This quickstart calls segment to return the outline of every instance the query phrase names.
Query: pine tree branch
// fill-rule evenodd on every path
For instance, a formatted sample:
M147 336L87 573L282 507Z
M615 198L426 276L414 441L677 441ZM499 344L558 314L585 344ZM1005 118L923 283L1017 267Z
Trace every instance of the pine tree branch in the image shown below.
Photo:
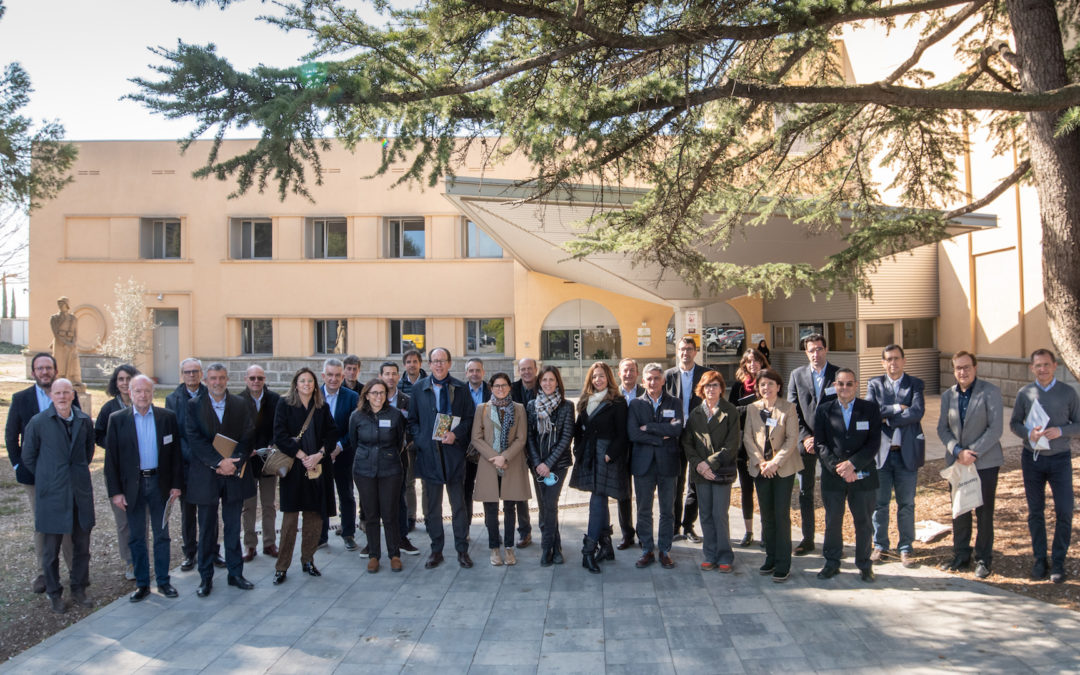
M947 212L942 215L946 221L969 214L991 203L1009 188L1022 179L1029 171L1031 167L1030 159L1024 159L1011 174L1004 179L988 193L979 199Z

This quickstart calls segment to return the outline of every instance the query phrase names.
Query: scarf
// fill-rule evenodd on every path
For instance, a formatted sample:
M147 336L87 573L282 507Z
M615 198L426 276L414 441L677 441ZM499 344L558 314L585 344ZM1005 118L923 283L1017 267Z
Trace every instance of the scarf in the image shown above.
M436 393L436 408L439 413L450 413L449 394L449 382L450 376L448 372L447 376L440 380L433 375L429 377L433 385L438 385L439 389Z
M744 391L746 395L750 395L754 393L756 384L756 378L747 377L742 380Z
M605 390L599 391L593 394L589 397L586 409L587 414L591 416L596 409L605 399L608 393L606 389Z
M500 399L493 396L489 402L489 415L494 430L492 447L499 455L507 449L509 432L514 422L514 402L510 396ZM500 469L497 474L502 476L504 471Z
M540 435L545 435L551 433L554 427L552 420L552 415L556 410L563 400L557 389L550 397L540 389L535 399L535 407L537 418L537 430Z

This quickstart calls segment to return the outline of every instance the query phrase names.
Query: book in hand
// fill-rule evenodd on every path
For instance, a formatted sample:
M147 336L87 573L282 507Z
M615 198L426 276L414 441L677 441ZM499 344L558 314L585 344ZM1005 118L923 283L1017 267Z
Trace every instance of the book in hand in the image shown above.
M441 442L444 436L458 426L461 420L460 417L444 413L438 413L436 417L431 439Z
M214 448L223 459L227 459L231 458L238 441L219 433L215 435L212 444ZM239 469L236 475L239 477L243 477L246 464Z

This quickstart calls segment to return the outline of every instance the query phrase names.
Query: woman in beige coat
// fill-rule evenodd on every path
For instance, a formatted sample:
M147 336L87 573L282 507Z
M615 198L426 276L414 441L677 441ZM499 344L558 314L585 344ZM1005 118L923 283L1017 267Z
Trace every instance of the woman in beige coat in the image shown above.
M795 405L779 397L783 379L773 369L765 369L759 373L757 380L759 399L747 406L743 439L743 444L747 454L749 474L753 475L758 498L767 558L759 570L762 575L772 574L774 583L786 581L790 571L791 553L790 505L795 473L803 466L798 449L798 420Z
M491 400L477 407L472 430L472 445L480 455L474 492L474 500L483 502L491 552L491 565L498 566L504 564L499 550L505 540L505 563L510 566L516 564L513 546L517 509L526 508L531 495L525 449L527 438L527 421L524 406L511 400L511 381L509 375L501 372L493 375L489 381L492 392ZM498 503L501 499L503 503L505 539L500 539L498 516Z

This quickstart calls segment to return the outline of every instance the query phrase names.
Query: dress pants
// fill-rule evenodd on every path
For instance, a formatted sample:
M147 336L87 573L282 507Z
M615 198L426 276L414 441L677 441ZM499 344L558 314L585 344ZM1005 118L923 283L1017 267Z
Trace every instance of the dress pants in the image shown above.
M515 513L521 503L517 501L502 501L503 509L504 536L500 538L499 523L499 502L484 501L483 503L485 522L488 532L488 547L493 549L502 547L505 542L506 548L513 548L515 542L514 537L514 529L516 521Z
M843 489L841 490L822 490L822 496L825 512L825 527L823 551L826 567L839 568L843 552L843 524L845 508L845 500L851 512L856 536L855 547L855 564L859 570L871 569L870 557L873 533L872 516L876 494L875 490L861 490Z
M873 517L874 531L874 547L883 550L889 550L889 532L890 504L894 491L897 505L898 551L911 553L915 534L915 498L918 472L907 469L904 465L901 451L890 451L884 465L878 472L879 483Z
M765 478L760 475L754 479L761 513L762 533L766 551L766 563L772 563L774 567L774 576L783 577L790 572L792 556L790 519L791 497L795 476Z
M132 555L130 549L130 535L128 517L125 511L116 507L110 500L110 505L116 526L118 550L121 560L127 565L133 564Z
M213 563L218 551L218 513L220 504L221 516L224 529L224 548L226 564L229 576L238 577L243 575L242 549L240 539L243 499L225 500L223 494L219 503L198 506L198 569L201 577L204 581L213 579L214 567Z
M282 512L282 522L279 547L279 553L275 566L275 571L288 571L293 555L300 516L300 512ZM318 511L304 511L301 538L301 563L313 562L315 552L318 546L323 524L322 514Z
M149 523L153 538L154 571L157 585L161 586L170 582L169 568L170 564L170 538L167 523L162 523L166 500L160 491L158 475L140 477L138 494L134 503L127 505L125 516L129 526L129 544L135 576L136 587L149 587L150 577L149 556L147 544L147 514L149 511Z
M64 535L61 544L61 553L70 572L72 568L73 552L73 543L70 535ZM36 491L34 485L24 485L29 500L32 523L36 517ZM40 562L42 558L44 540L45 534L35 531L34 535L35 557Z
M734 561L734 555L731 545L729 533L729 513L731 490L731 484L723 484L710 482L697 485L697 498L699 499L704 558L707 563L731 565Z
M696 485L692 479L687 481L688 467L688 461L685 454L679 452L680 467L673 493L673 534L679 534L679 529L686 530L693 529L695 522L698 518L698 501L696 491ZM685 503L682 501L685 487Z
M357 512L357 501L353 493L352 469L356 451L343 451L332 464L334 491L337 495L340 524L340 537L354 537L356 532ZM330 518L328 511L324 510L322 515L321 541L328 540Z
M1041 454L1035 459L1033 453L1025 448L1022 452L1022 472L1026 498L1029 511L1028 522L1034 558L1045 561L1047 554L1047 538L1045 518L1045 490L1048 483L1054 500L1055 526L1051 551L1051 570L1062 570L1070 543L1074 502L1072 474L1071 452L1066 451L1049 455Z
M422 479L423 487L422 494L426 528L431 542L431 553L442 553L445 542L444 528L442 523L443 491L445 487L451 508L455 552L466 552L468 548L468 520L466 515L463 482L452 482L444 484Z
M416 466L416 453L415 446L410 443L407 449L408 462L405 468L404 484L404 489L403 493L406 501L408 511L407 516L408 520L414 521L421 520L417 516L417 507L418 503L416 489L415 464ZM423 519L426 519L427 514L422 511L426 508L422 496L420 502ZM422 483L421 490L427 489Z
M387 553L389 558L400 557L400 537L399 512L401 493L401 476L397 474L377 477L367 477L354 474L355 483L362 502L362 508L365 519L363 524L370 558L376 560L380 559L382 534L385 533Z
M72 517L73 521L71 534L60 534L42 533L42 551L39 559L46 584L46 592L51 596L60 596L63 590L59 575L59 558L64 539L69 539L72 546L72 558L70 564L70 577L69 584L72 591L86 588L89 584L90 539L91 535L90 530L83 530L79 525L79 513L77 505L73 505Z
M548 486L542 482L534 481L538 506L538 519L541 532L541 550L561 550L561 537L559 532L558 507L560 497L568 468L551 471L558 479L554 485ZM534 475L530 471L530 476Z
M801 455L803 462L803 469L798 472L799 480L799 502L801 518L802 536L803 541L813 542L815 537L815 516L814 491L817 483L816 474L818 459L816 454L806 454Z
M633 494L632 486L634 482L630 481L628 489L628 498L618 500L617 504L618 518L620 528L623 539L629 540L635 537L636 533L634 525Z
M466 460L465 465L465 473L463 486L467 519L470 526L472 522L474 504L473 497L476 477L478 465L470 461Z
M181 496L180 500L181 514L182 546L182 552L185 558L196 558L198 550L197 524L198 520L197 509L197 505L191 503L187 501L186 497Z
M978 530L974 550L974 558L990 567L992 563L994 532L994 510L998 477L1000 466L976 470L979 476L983 501L983 505L975 509ZM971 561L972 553L971 541L972 523L972 513L969 511L953 519L953 544L954 556L963 560Z
M242 518L244 537L244 547L254 549L257 545L257 537L255 529L256 515L256 509L261 506L263 544L264 548L276 543L276 508L275 501L277 490L277 476L260 476L256 483L258 494L247 499L243 502Z
M668 553L671 548L674 532L674 515L676 476L667 477L658 475L654 464L653 468L643 476L634 476L634 490L637 496L638 511L637 524L637 533L643 552L655 551L658 545L660 553ZM653 539L653 504L654 494L657 494L658 504L660 513L657 534L658 542Z
M740 489L740 503L743 520L752 520L754 512L754 502L755 480L749 472L747 459L744 455L737 458L736 465Z

